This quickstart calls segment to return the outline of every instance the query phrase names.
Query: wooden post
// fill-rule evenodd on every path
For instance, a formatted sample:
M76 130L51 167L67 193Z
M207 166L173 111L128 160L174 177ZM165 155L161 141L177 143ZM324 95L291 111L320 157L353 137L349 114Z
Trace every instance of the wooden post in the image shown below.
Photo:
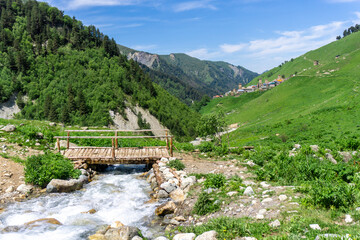
M173 157L173 138L171 135L170 140L170 156Z
M117 150L118 146L118 138L115 138L115 147ZM118 135L118 131L115 131L115 137L119 136Z
M112 157L114 161L115 159L115 151L114 138L112 138Z
M67 141L67 149L69 149L69 140L70 132L67 132L67 138L68 136Z
M60 151L60 141L58 137L57 139L57 146L59 153Z
M166 146L167 150L169 150L169 146L168 137L168 132L166 129Z

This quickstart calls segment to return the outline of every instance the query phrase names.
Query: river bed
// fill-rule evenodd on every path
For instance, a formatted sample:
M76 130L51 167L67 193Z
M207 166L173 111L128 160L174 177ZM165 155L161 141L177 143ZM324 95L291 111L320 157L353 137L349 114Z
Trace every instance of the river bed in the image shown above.
M151 189L148 183L138 177L144 170L143 166L129 165L110 166L104 173L97 176L96 180L88 184L81 190L71 193L56 193L50 194L22 202L18 202L7 206L5 210L0 216L0 239L7 240L47 240L68 239L75 240L86 239L104 225L109 225L117 221L126 225L138 227L142 232L144 236L150 238L159 233L157 229L150 227L150 223L154 216L155 208L161 203L145 203L150 199L149 195ZM42 218L54 218L61 222L63 225L45 224L39 224L40 226L25 229L24 224L30 221L36 220ZM5 232L4 229L13 228L10 226L15 226L16 231ZM92 209L95 209L95 214L85 213Z

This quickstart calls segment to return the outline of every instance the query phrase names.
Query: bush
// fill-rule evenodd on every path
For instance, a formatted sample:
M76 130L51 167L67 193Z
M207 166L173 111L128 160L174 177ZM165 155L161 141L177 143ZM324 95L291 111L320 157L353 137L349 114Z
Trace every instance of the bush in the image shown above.
M198 149L202 152L212 152L215 148L214 144L210 142L206 142L208 141L201 143L198 147Z
M80 171L74 169L72 164L69 159L65 159L62 155L47 152L43 155L32 156L28 158L25 164L25 181L32 184L37 185L41 187L45 187L52 179L61 179L78 178L80 175Z
M312 186L309 192L310 197L311 197L310 201L313 205L317 205L326 208L331 208L333 207L342 209L350 207L354 204L355 200L355 194L354 187L348 185L348 184L341 182L335 182L320 180L313 182Z
M208 174L204 183L204 187L207 188L220 188L225 185L226 179L226 177L222 174Z
M200 215L205 215L205 214L214 212L220 209L220 201L215 199L212 195L205 192L202 192L199 196L198 200L197 201L194 206L194 213Z
M184 169L185 169L185 165L179 160L178 159L170 161L169 162L167 165L172 168L174 168L178 171L180 171Z

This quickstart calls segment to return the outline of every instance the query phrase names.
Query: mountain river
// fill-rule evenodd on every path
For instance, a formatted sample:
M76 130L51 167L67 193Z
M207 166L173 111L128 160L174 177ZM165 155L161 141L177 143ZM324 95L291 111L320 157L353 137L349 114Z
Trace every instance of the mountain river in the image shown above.
M109 225L117 221L119 221L126 225L139 227L145 237L151 238L158 234L158 230L150 226L150 222L154 219L154 214L155 208L161 203L145 203L150 199L149 194L151 189L148 183L137 177L145 170L142 166L126 165L108 167L106 171L98 175L96 179L90 183L85 185L84 189L71 193L57 193L49 194L22 202L18 202L8 205L5 210L0 216L0 239L5 240L75 240L86 239L104 225ZM37 224L40 226L30 227L24 227L25 223L42 218L54 218L61 222L62 225L45 224ZM85 213L92 209L97 211L93 214ZM3 230L7 228L17 229L8 232Z

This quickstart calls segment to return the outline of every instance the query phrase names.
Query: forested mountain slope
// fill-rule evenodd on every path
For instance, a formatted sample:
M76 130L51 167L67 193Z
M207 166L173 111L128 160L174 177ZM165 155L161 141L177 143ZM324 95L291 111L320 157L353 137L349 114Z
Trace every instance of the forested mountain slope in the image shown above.
M197 115L184 104L151 81L148 75L143 72L137 63L121 55L114 40L103 34L93 26L85 26L79 21L66 15L61 11L43 2L14 0L0 0L0 102L4 102L14 94L18 96L17 103L22 108L21 113L18 117L24 117L30 119L47 119L53 121L59 121L70 124L93 125L107 125L111 123L109 109L123 113L127 106L131 107L137 104L147 109L175 134L184 137L190 137L195 135L194 127L196 123Z
M240 66L235 66L231 64L224 62L203 61L181 53L166 55L159 55L141 52L119 45L120 51L128 56L129 59L132 59L142 64L145 71L149 72L152 80L162 86L170 92L187 103L191 102L191 100L200 100L204 94L211 96L224 93L234 88L238 88L238 84L246 84L259 74L250 71Z

